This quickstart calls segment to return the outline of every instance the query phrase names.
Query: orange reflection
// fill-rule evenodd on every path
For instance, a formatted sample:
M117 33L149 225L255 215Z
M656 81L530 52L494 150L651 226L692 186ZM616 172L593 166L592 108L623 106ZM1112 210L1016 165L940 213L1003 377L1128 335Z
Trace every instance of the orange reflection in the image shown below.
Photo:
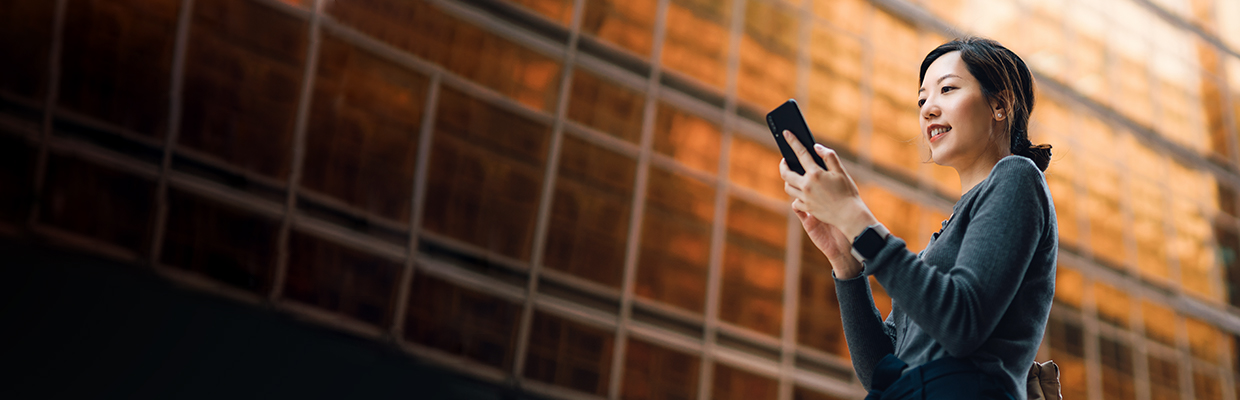
M665 42L662 49L661 61L664 67L677 72L682 73L718 90L722 91L726 82L726 61L732 16L731 1L687 0L671 0L668 5Z
M1066 267L1062 260L1057 264L1055 290L1054 296L1057 303L1069 305L1076 309L1080 309L1083 297L1084 279L1080 272L1072 268Z
M669 156L688 167L713 174L718 170L721 142L720 128L717 124L678 109L668 103L659 102L657 112L653 147L656 152Z
M779 152L772 148L739 135L734 135L730 151L729 170L729 178L733 184L754 190L768 197L782 201L786 199L787 195L784 191L784 183L778 173L779 164L782 157Z
M1131 308L1128 294L1121 290L1112 286L1100 282L1093 285L1095 301L1099 318L1122 328L1127 328Z
M1154 340L1171 346L1175 346L1176 340L1176 328L1177 324L1175 314L1171 309L1159 304L1146 300L1142 302L1142 316L1145 327L1145 332L1147 337Z
M614 43L643 57L649 57L652 48L655 13L657 6L657 0L587 0L581 28L583 32L593 34L606 41Z

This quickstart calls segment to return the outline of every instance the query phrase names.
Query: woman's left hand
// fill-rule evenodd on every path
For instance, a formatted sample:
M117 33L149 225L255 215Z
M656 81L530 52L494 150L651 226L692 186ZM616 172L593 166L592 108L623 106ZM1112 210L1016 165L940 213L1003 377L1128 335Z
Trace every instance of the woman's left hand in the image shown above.
M879 223L864 203L854 182L843 167L835 151L820 145L815 145L815 150L827 166L826 171L818 166L807 149L789 131L783 131L784 138L797 155L798 160L805 170L805 174L801 175L789 169L786 160L780 160L780 174L785 183L785 191L794 199L793 208L811 215L820 221L838 227L850 240L861 233L869 226Z

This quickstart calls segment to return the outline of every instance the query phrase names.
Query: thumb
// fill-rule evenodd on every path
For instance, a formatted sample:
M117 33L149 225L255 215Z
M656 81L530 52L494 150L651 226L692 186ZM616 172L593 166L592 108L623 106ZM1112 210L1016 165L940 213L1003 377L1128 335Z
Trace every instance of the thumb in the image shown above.
M816 152L823 160L829 170L847 175L843 168L841 163L835 151L821 144L815 144L814 148Z

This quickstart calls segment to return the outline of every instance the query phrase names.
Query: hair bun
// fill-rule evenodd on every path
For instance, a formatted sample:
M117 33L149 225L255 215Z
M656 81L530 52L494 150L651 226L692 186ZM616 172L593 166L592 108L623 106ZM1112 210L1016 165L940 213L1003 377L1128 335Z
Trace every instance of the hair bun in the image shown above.
M1045 172L1049 165L1052 153L1051 152L1052 146L1048 144L1039 144L1037 145L1029 145L1023 148L1018 154L1025 157L1030 158L1041 171Z

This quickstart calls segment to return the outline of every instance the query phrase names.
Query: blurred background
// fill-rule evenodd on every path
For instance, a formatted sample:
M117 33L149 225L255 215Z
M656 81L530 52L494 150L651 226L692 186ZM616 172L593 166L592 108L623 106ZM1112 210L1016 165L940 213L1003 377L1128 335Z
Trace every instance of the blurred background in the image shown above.
M917 67L928 50L962 33L988 36L1006 44L1030 63L1038 85L1031 140L1055 146L1047 177L1058 213L1061 244L1055 304L1038 359L1057 361L1067 399L1237 399L1240 320L1240 198L1240 1L1213 0L0 0L0 249L7 254L0 298L0 357L20 367L5 389L46 397L329 397L725 399L844 399L864 396L849 362L828 262L809 242L789 209L777 171L779 156L761 115L790 97L797 99L818 140L838 150L880 220L918 252L946 218L961 189L954 171L933 165L917 130ZM875 298L885 315L891 301L875 282Z

